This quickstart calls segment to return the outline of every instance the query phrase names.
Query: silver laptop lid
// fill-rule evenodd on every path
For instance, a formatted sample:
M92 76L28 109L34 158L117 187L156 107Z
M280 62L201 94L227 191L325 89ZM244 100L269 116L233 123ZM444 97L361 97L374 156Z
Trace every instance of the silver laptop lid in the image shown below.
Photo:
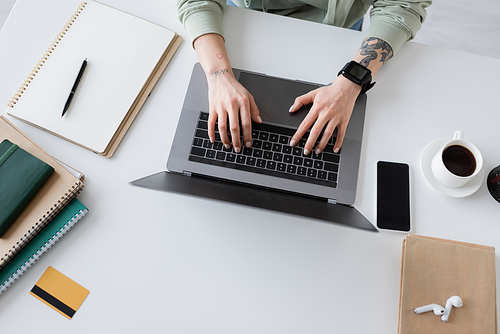
M365 113L366 95L360 96L357 101L348 126L341 152L341 161L338 174L337 188L240 170L190 161L189 156L199 117L201 111L208 112L208 88L205 75L199 62L194 67L170 154L167 163L167 169L174 172L185 173L185 172L239 182L328 199L339 203L351 205L355 199ZM264 123L275 124L290 128L296 129L307 113L307 109L291 114L287 111L296 97L322 85L274 77L242 70L233 69L235 76L249 91L254 96Z

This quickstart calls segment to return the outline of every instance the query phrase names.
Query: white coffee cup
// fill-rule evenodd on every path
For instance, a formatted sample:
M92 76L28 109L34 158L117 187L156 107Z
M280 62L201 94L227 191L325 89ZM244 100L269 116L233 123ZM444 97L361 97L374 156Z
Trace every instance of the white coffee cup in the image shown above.
M463 139L461 130L454 133L453 139L445 143L432 159L431 166L432 171L436 179L446 186L451 187L459 187L463 186L477 175L482 170L483 164L482 155L475 145Z

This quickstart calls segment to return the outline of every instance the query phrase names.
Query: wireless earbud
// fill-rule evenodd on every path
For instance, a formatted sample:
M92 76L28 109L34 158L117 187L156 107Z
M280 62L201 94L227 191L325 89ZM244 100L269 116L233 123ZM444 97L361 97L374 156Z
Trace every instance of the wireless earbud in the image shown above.
M458 296L451 296L447 301L445 305L445 310L443 315L442 316L441 320L444 322L448 321L448 318L450 314L452 306L457 307L461 307L463 306L463 302L461 298Z
M414 311L415 314L418 314L426 312L433 311L435 315L441 315L445 313L445 308L443 308L443 306L436 304L432 303L434 304L431 304L415 308Z

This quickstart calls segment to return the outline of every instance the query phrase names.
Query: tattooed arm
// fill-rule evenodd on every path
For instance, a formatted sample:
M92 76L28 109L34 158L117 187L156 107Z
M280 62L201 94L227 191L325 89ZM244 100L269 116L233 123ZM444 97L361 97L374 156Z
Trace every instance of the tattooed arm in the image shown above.
M358 53L354 59L355 60L362 65L368 68L372 71L372 75L377 72L380 67L388 61L393 55L393 51L389 44L384 40L373 37L368 37L370 38L365 39L362 44Z
M307 115L292 138L291 145L295 145L299 141L309 128L312 128L304 148L304 152L307 156L314 149L317 154L322 152L336 127L338 132L334 150L337 153L342 145L346 129L354 107L355 102L362 88L341 75L336 78L330 85L319 88L297 98L290 109L290 113L300 109L301 106L313 103L312 107ZM364 40L354 60L371 70L373 76L381 67L386 62L393 56L393 51L389 44L383 40L374 37L370 37ZM318 138L324 127L324 133L320 140L318 145L314 148L314 143Z
M208 133L212 143L215 139L215 122L218 121L218 126L221 139L226 148L231 148L231 142L228 136L228 126L232 138L232 142L235 152L240 152L242 144L240 140L240 135L239 122L241 121L244 145L250 147L252 142L251 129L251 119L260 124L262 121L259 115L259 111L252 96L235 78L228 59L223 38L217 34L207 34L197 38L194 42L194 46L206 75L209 89L209 108ZM229 125L226 123L229 116Z

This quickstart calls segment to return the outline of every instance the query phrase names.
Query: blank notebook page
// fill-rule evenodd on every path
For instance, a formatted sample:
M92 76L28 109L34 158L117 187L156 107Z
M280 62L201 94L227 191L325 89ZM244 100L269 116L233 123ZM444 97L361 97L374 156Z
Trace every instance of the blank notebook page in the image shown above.
M74 21L20 98L10 113L46 130L98 152L104 151L130 109L165 50L175 36L174 32L160 26L93 1L89 1ZM89 61L84 76L66 114L61 118L62 111L85 57Z

